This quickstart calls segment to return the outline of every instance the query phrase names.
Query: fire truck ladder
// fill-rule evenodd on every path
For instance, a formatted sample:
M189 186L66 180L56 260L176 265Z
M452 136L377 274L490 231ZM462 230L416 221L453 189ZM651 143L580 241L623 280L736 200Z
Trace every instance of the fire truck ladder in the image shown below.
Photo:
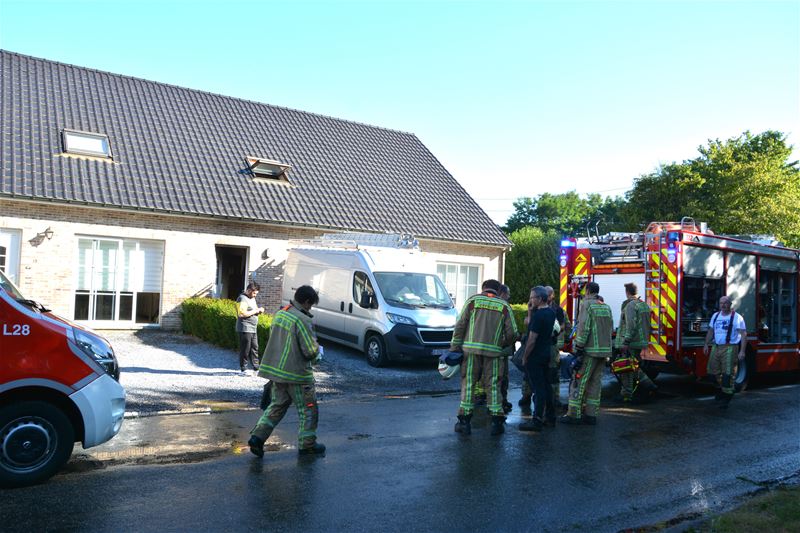
M645 271L645 300L651 308L651 336L647 343L652 346L660 344L660 339L665 332L662 312L663 308L662 304L663 274L661 266L661 247L667 236L665 231L652 233L645 233L644 259Z

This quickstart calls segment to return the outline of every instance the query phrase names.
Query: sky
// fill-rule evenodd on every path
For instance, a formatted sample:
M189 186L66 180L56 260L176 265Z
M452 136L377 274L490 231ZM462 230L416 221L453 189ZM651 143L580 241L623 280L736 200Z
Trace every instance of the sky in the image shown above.
M660 165L698 157L697 148L709 141L771 130L786 132L790 144L800 145L800 0L790 1L503 1L405 1L137 0L0 0L0 48L18 53L414 133L497 223L504 225L517 198L572 191L610 196L624 195L638 176L655 171Z

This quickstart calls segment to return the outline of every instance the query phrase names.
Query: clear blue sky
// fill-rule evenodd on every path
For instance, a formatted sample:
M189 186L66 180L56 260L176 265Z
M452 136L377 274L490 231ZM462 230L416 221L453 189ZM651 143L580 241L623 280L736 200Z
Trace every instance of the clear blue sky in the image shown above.
M800 1L625 2L453 1L328 1L88 0L78 1L0 0L0 48L43 58L303 110L414 133L499 224L505 223L516 197L570 191L623 195L637 176L653 171L659 164L693 158L707 140L773 129L788 133L790 143L800 146Z

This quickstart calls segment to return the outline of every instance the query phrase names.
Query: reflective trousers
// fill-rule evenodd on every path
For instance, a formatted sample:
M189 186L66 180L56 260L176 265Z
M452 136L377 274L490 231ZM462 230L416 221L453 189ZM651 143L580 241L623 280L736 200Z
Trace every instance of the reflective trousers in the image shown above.
M470 415L474 410L474 392L475 382L478 378L487 397L487 408L492 416L504 416L502 405L501 383L505 374L505 369L503 363L503 357L491 357L473 354L466 352L461 367L461 395L458 415Z
M580 418L585 414L589 416L597 416L599 411L601 396L601 382L603 371L605 366L603 358L584 356L582 365L578 371L574 373L570 385L567 415L576 418Z
M297 410L299 419L298 442L301 449L313 446L316 441L316 431L318 423L318 405L316 399L314 384L302 384L273 382L270 403L250 433L266 441L274 429L285 415L290 405L294 404Z
M714 375L722 391L727 394L734 394L734 377L736 376L738 365L738 355L739 345L729 344L725 345L714 345L708 360L707 369L708 374Z

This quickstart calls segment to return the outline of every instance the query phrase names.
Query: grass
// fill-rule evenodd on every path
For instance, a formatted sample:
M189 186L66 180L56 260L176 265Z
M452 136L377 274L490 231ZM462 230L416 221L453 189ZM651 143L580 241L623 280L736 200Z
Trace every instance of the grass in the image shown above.
M790 487L781 487L766 493L757 496L741 506L729 512L710 519L702 524L687 530L696 533L732 533L761 531L773 533L800 533L800 485Z

